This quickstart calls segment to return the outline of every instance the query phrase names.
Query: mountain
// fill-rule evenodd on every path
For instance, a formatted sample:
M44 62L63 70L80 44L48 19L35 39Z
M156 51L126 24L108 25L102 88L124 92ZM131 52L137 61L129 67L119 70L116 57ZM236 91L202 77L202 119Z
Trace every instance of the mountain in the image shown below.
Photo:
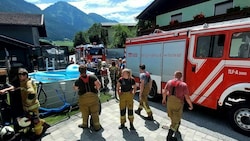
M117 23L117 21L113 20L109 20L107 21L107 19L95 13L89 13L88 16L92 18L95 22L100 23L104 21L111 22L113 22Z
M33 4L26 2L23 0L1 0L0 3L0 12L11 12L28 13L40 13L38 14L42 13L41 9L36 6Z
M117 24L117 21L107 19L98 14L94 13L87 14L83 12L75 7L65 2L60 1L50 6L43 10L42 10L33 4L27 2L23 0L1 0L0 3L0 12L8 12L23 13L44 14L45 20L45 24L48 38L46 39L51 40L62 40L66 38L69 39L73 39L76 32L83 31L85 31L95 23L108 22L116 22Z

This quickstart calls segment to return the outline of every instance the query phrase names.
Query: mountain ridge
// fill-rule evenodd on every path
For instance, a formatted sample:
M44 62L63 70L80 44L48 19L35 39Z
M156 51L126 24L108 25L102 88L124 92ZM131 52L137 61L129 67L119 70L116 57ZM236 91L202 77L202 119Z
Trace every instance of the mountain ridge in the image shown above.
M118 22L114 20L110 20L95 13L91 13L87 14L86 13L71 5L66 2L61 1L57 2L43 10L31 3L29 3L23 0L7 0L9 1L2 0L4 1L0 1L0 12L14 12L19 13L40 14L44 14L45 19L45 23L47 34L47 38L45 39L52 40L61 40L68 39L72 40L77 32L81 31L85 31L89 29L94 23L100 23L105 22L114 23L118 23Z

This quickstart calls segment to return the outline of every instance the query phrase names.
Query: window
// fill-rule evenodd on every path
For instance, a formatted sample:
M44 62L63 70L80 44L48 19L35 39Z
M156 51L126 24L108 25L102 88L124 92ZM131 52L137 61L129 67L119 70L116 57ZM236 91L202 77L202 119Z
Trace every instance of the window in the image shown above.
M182 13L180 13L178 14L172 15L171 17L171 21L173 21L177 20L178 22L182 22Z
M226 10L233 7L233 1L231 0L232 1L228 1L221 3L215 5L215 11L214 15L219 15L224 14L228 11Z
M236 32L238 33L234 33L232 36L230 51L230 57L237 58L250 58L250 32Z
M101 48L89 48L89 54L92 55L103 55L103 49Z
M209 58L207 57L214 58L221 58L223 56L224 50L225 35L222 34L220 35L204 36L198 37L197 44L196 53L196 57L201 58Z

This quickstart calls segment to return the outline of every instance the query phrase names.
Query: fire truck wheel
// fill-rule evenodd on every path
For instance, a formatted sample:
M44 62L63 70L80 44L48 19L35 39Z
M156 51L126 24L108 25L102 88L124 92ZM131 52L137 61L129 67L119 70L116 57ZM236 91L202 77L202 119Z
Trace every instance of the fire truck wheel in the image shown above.
M154 83L153 81L151 90L148 96L148 99L152 101L154 101L158 99L159 97L157 93L157 86L155 82Z
M229 112L229 117L230 123L233 129L234 129L239 132L248 136L250 136L250 105L245 104L241 104L236 106Z

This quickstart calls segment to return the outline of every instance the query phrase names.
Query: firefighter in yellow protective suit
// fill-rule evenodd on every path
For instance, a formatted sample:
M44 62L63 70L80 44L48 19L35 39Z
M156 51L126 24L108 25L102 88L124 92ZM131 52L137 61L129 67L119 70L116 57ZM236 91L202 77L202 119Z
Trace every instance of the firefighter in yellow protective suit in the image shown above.
M92 123L95 131L99 131L101 128L101 126L99 122L99 111L100 109L99 104L98 90L100 89L101 85L100 81L99 81L95 75L87 75L86 73L87 69L86 65L80 65L79 68L80 75L79 79L76 80L74 86L74 90L78 91L79 98L78 103L79 101L79 108L82 114L82 124L78 125L79 128L88 128L88 123L89 115L91 115L91 119L93 123Z
M117 85L117 92L119 95L120 101L119 105L120 109L120 120L121 124L119 127L119 129L121 129L125 127L126 117L126 110L128 110L128 118L130 122L130 130L135 130L133 123L134 118L133 113L133 101L134 95L136 91L137 88L136 87L135 81L133 77L131 77L131 72L130 70L125 68L125 69L122 70L122 75L119 79Z
M153 115L151 110L148 104L148 95L150 92L152 85L152 80L150 76L149 72L148 72L144 69L146 68L144 64L142 64L139 66L140 72L140 88L139 99L140 103L138 109L134 112L139 115L140 115L142 109L144 108L147 113L148 116L144 118L147 120L153 120Z
M37 120L36 121L34 127L34 131L35 135L39 136L43 134L44 133L46 129L43 126L45 122L44 120L39 118L39 110L40 104L37 98L37 89L33 81L29 78L28 77L28 72L26 69L22 68L21 67L18 71L18 75L20 82L20 86L21 94L23 109L26 113L31 114L36 117Z
M176 71L174 74L174 79L168 81L163 90L163 95L162 104L164 104L164 106L167 102L167 113L171 120L171 123L169 131L167 137L167 141L173 141L178 139L175 137L175 133L178 132L183 111L184 102L184 98L186 100L189 106L190 111L191 110L193 109L193 105L191 100L189 96L189 92L187 84L181 80L182 76L182 74L180 71ZM166 98L168 96L167 100L166 102Z

